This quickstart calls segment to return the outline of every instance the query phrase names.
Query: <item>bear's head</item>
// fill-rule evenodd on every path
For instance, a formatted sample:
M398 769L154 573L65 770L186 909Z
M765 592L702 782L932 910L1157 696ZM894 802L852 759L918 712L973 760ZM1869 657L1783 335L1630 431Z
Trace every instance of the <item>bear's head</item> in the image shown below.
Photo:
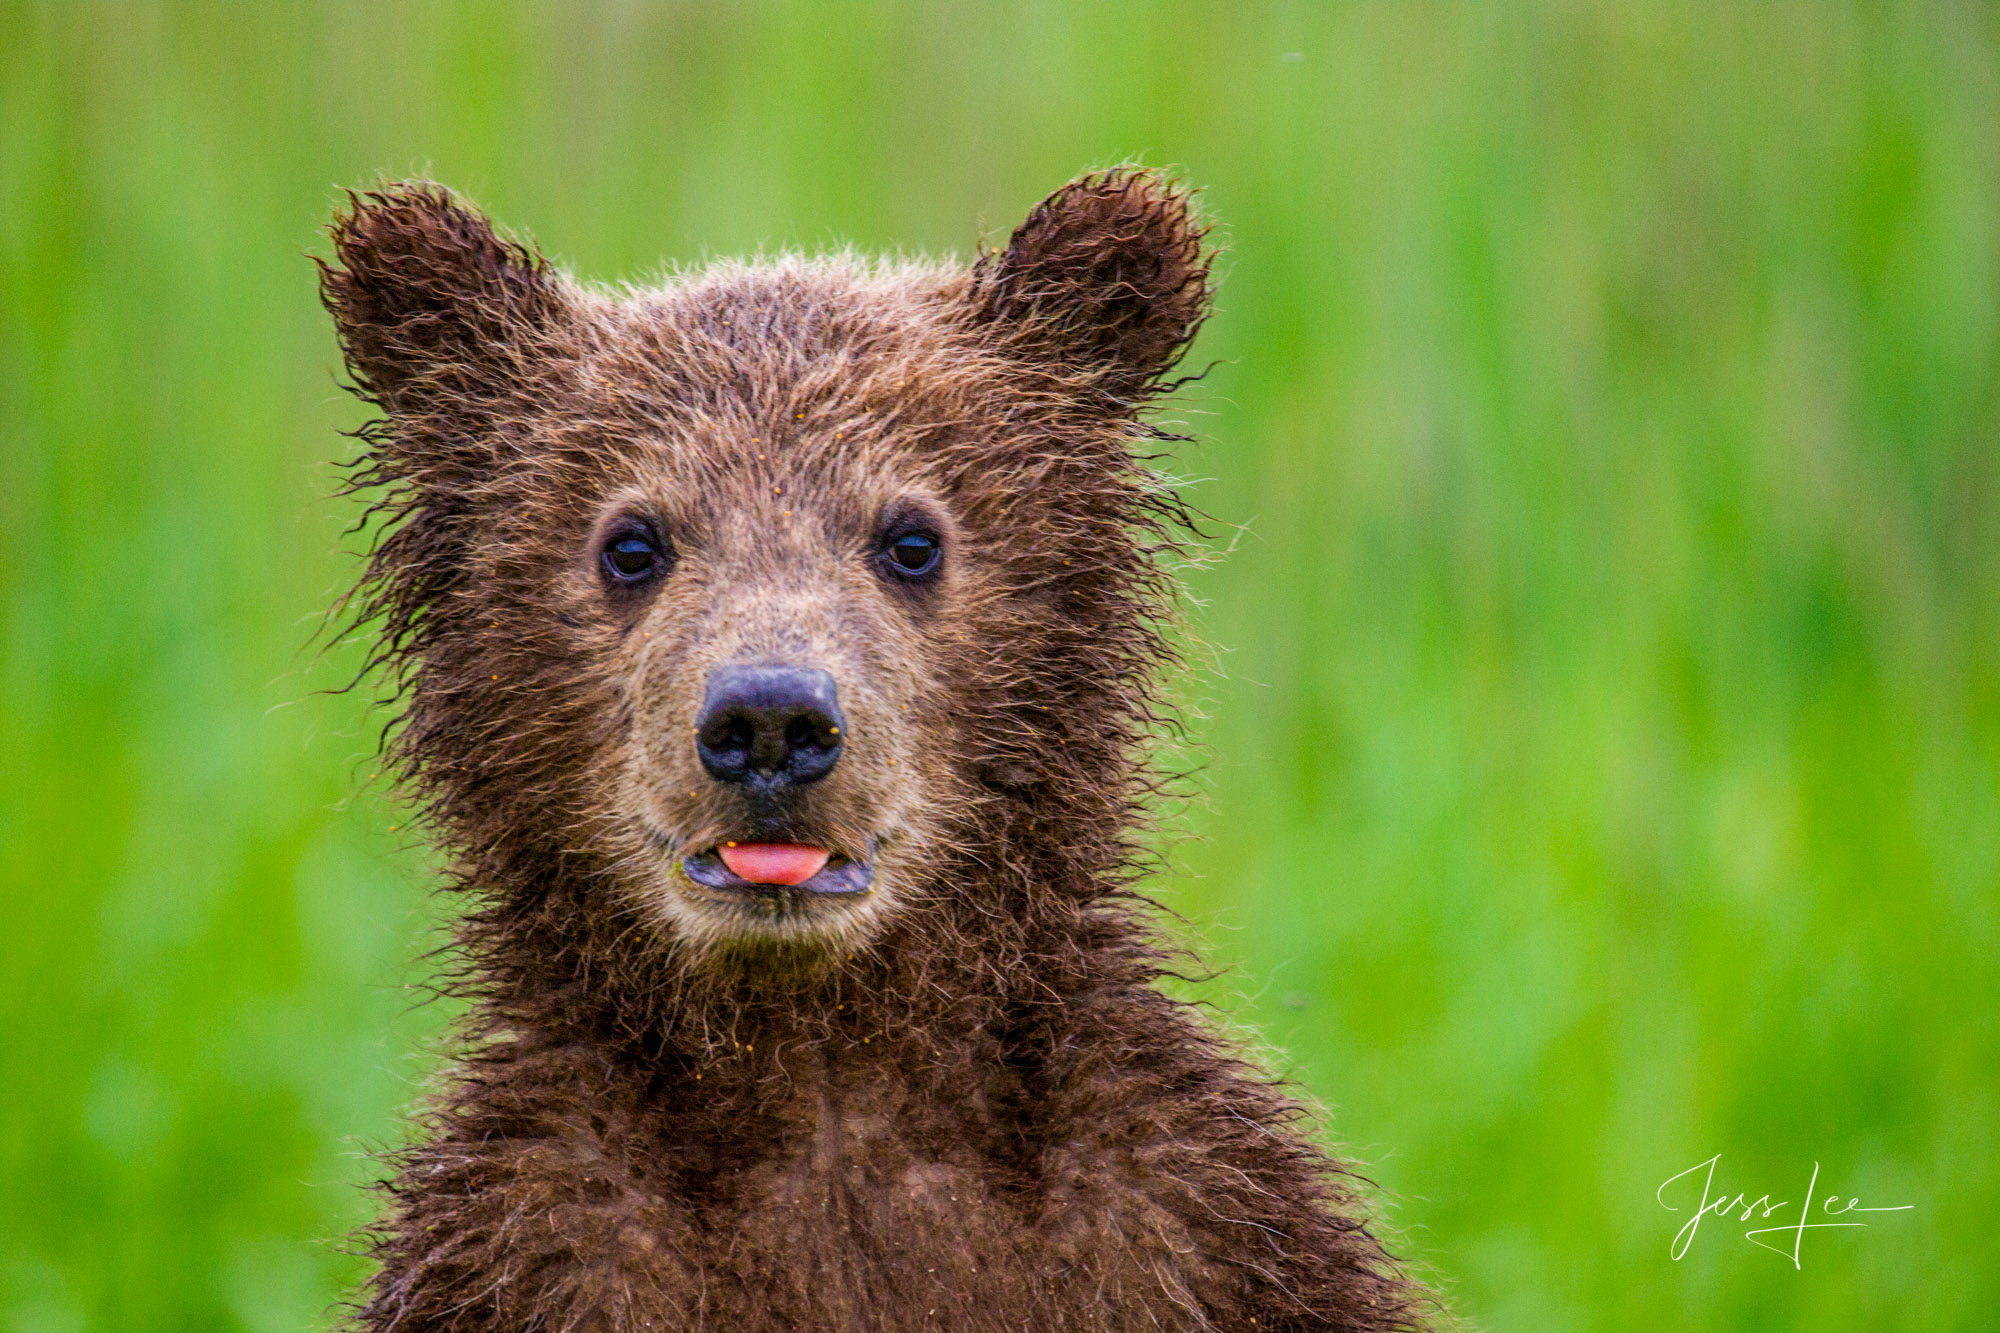
M836 257L719 264L650 289L608 293L577 285L438 186L396 184L358 196L336 223L322 287L358 390L380 408L352 477L383 512L358 609L375 622L402 709L392 748L467 879L523 905L567 881L595 885L631 928L711 954L732 945L854 949L926 903L984 914L1021 911L1036 892L1085 900L1132 854L1126 836L1146 778L1139 758L1173 585L1161 557L1177 547L1184 513L1150 459L1163 435L1140 416L1197 329L1209 303L1208 259L1185 193L1153 173L1126 168L1079 179L1040 204L1004 247L967 266Z

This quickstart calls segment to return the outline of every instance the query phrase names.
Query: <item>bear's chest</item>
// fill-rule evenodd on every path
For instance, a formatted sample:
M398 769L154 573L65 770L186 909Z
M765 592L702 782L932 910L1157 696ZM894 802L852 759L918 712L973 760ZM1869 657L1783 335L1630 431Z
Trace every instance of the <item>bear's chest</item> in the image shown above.
M934 1116L893 1117L871 1108L842 1107L829 1100L817 1108L810 1133L715 1180L699 1227L705 1233L700 1283L733 1328L864 1327L873 1329L1170 1328L1196 1324L1179 1267L1194 1249L1140 1175L1109 1168L1101 1158L1087 1175L1069 1168L1075 1158L1060 1148L1027 1158L998 1156L975 1103L962 1103L957 1123Z

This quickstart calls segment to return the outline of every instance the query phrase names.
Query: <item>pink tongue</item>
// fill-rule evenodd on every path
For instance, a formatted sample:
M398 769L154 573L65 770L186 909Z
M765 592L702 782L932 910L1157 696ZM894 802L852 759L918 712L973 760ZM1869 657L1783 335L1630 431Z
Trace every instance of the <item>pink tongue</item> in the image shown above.
M753 883L791 886L800 884L813 877L826 865L830 854L827 849L812 846L778 843L724 843L717 851L729 870L741 879Z

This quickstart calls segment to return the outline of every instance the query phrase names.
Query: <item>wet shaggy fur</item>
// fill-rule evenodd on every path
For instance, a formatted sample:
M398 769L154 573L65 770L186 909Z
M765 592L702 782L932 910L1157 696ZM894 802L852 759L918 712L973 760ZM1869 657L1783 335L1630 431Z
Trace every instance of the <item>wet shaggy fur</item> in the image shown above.
M352 606L401 707L389 743L464 899L455 984L471 1001L463 1052L397 1163L356 1325L373 1330L1384 1329L1420 1326L1425 1305L1372 1235L1350 1176L1314 1143L1302 1107L1155 984L1166 958L1132 889L1152 774L1144 759L1175 590L1166 562L1186 539L1185 510L1150 460L1166 439L1142 418L1208 310L1210 264L1185 192L1153 173L1123 169L1079 179L1038 206L1005 247L965 265L833 257L717 265L648 289L609 293L577 285L436 185L393 185L358 196L336 223L322 285L359 392L379 407L352 479L377 502L382 533ZM761 801L706 775L691 735L709 671L775 661L831 671L848 724L844 756L823 782ZM860 898L704 890L680 863L727 838L814 842L874 869ZM941 571L913 582L883 565L883 543L914 524L942 543ZM607 577L605 543L636 529L658 544L660 569L636 586Z

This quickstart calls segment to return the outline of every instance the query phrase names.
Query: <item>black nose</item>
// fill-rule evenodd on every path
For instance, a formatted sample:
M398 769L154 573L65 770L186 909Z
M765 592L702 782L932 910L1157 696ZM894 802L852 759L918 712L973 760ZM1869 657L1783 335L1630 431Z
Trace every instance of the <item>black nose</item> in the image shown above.
M696 723L696 748L704 768L715 780L757 789L807 784L825 777L837 764L843 747L845 723L837 702L835 679L824 670L784 666L730 666L710 673L705 701Z

